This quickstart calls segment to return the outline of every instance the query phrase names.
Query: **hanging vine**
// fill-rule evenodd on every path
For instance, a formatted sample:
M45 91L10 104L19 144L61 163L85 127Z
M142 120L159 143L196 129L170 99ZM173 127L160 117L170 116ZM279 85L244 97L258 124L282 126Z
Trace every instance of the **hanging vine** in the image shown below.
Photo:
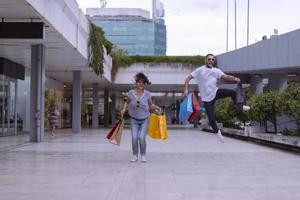
M107 55L111 53L112 45L112 43L106 39L104 35L104 31L99 27L98 27L93 23L90 20L89 25L90 23L90 29L88 45L88 66L92 68L95 73L100 76L104 73L104 68L103 64L104 60L104 52L103 48L105 47L107 51Z

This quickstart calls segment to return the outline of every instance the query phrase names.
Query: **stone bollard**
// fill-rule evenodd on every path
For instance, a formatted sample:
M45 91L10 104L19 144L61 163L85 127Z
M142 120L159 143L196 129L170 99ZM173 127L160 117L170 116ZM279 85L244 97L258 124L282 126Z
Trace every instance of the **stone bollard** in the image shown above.
M251 123L246 123L245 127L244 128L244 135L248 137L250 137L252 134L252 128L250 124Z

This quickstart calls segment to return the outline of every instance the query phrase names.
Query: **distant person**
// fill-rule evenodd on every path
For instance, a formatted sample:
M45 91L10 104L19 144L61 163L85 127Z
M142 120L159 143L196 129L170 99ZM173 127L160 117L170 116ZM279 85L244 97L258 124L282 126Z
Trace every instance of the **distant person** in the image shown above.
M205 65L196 68L185 80L184 96L187 96L188 92L188 88L190 80L195 78L196 82L197 82L201 98L204 103L205 110L208 117L209 123L212 128L214 133L216 133L221 142L224 142L224 138L221 132L216 123L214 107L216 100L227 97L231 97L234 103L236 104L236 91L231 89L223 89L217 87L217 79L223 79L229 81L233 81L239 83L240 79L231 75L226 74L219 69L215 67L216 59L213 54L207 54L205 60ZM242 106L242 110L247 111L251 108L248 106Z
M262 38L262 40L267 40L267 36L265 34Z
M54 103L53 103L49 106L48 113L49 129L50 134L53 136L55 135L54 132L56 128L58 122L58 118L60 115L59 111L56 107Z
M136 83L135 88L129 91L127 95L126 101L124 101L123 109L121 111L121 117L122 119L127 109L130 117L132 138L132 157L130 161L134 162L138 161L138 155L140 150L141 162L147 162L146 157L146 135L148 124L150 113L149 109L161 110L160 108L153 103L151 97L151 93L145 89L145 85L150 85L151 83L146 75L142 73L137 73L134 78Z

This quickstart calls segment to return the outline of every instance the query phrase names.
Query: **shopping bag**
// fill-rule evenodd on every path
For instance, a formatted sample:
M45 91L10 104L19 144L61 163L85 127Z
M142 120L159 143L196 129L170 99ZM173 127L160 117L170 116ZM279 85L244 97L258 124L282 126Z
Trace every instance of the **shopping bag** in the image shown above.
M179 114L179 118L180 122L186 122L191 114L193 113L192 98L192 93L189 93L188 96L187 95L181 103L180 106Z
M110 142L111 143L115 145L118 145L119 147L120 143L122 134L122 132L124 125L124 121L122 118L117 124L117 125L111 136L109 140Z
M113 127L107 135L106 137L107 139L111 139L112 135L116 132L116 130L119 125L121 121L120 119Z
M238 111L242 111L244 102L244 95L242 85L243 84L239 83L237 84L236 95L236 103Z
M156 139L160 139L164 140L167 139L168 135L167 129L166 118L164 114L162 113L151 113L150 115L148 127L147 133L149 137Z
M237 84L236 95L236 102L238 103L242 103L243 105L244 101L244 95L242 85L243 84L239 83Z
M189 116L188 121L191 123L193 123L194 119L198 116L198 113L200 109L197 92L193 92L192 95L192 103L193 111L191 115Z

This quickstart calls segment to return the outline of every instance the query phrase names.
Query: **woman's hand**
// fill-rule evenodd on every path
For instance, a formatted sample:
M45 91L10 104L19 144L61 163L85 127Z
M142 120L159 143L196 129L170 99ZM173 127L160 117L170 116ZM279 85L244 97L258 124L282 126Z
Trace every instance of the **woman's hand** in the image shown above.
M162 112L162 108L159 107L153 104L151 105L153 105L152 108L158 112L161 113Z
M120 113L120 114L121 119L125 119L123 118L124 116L125 110L123 108Z

